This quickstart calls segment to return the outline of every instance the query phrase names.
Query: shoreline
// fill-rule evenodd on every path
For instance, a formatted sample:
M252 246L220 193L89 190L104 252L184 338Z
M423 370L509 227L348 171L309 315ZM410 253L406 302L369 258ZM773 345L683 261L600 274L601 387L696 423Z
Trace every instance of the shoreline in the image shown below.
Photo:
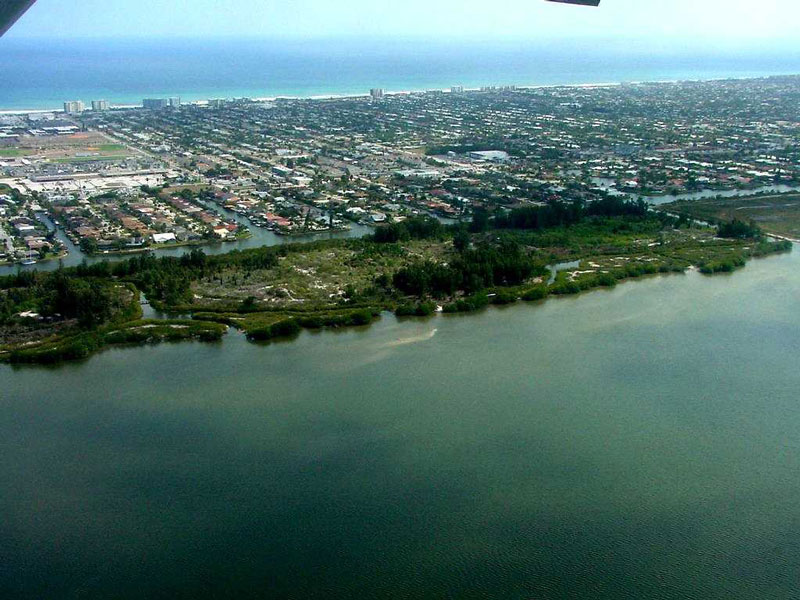
M551 265L547 270L554 276L546 280L544 271L531 271L528 278L515 285L492 285L473 292L457 289L449 292L417 291L397 287L391 295L379 294L356 296L352 303L311 303L301 306L288 303L280 306L261 305L253 295L248 304L236 295L223 295L213 302L196 304L195 299L205 298L206 292L191 287L191 282L203 275L190 274L188 290L193 297L165 298L158 288L148 289L148 279L124 278L108 275L103 280L109 289L123 285L132 291L136 307L122 308L120 314L92 329L68 328L62 331L54 330L37 339L37 327L31 327L25 339L22 332L15 341L8 340L0 346L0 363L57 363L86 358L104 349L130 343L138 344L186 340L219 341L229 326L239 331L250 341L259 343L292 339L303 330L338 329L369 325L388 310L398 317L427 317L434 313L455 314L476 313L489 306L542 302L554 296L576 296L592 290L612 288L629 280L673 273L698 272L708 276L735 272L754 259L795 250L788 241L754 244L738 240L720 240L713 247L699 241L691 247L668 244L660 251L642 255L643 249L636 249L620 258L606 258L588 250L573 260ZM141 299L143 295L154 310L157 321L142 322ZM158 269L145 272L162 276L155 279L164 282L163 271ZM219 268L232 267L222 256ZM67 275L78 276L72 269ZM90 272L80 277L94 277Z
M546 284L548 292L541 297L528 297L516 294L511 302L497 302L491 301L471 309L449 311L438 306L431 314L401 314L398 310L400 305L356 306L330 311L302 313L269 311L249 313L244 312L232 313L207 309L191 311L186 315L165 310L147 301L161 315L145 318L138 300L136 317L126 322L109 323L96 331L83 332L20 345L0 347L0 363L17 368L41 368L45 366L59 366L76 361L88 360L105 351L123 347L133 348L156 343L192 341L219 343L233 330L253 344L264 344L294 341L303 331L337 330L371 326L386 314L394 315L398 320L461 317L466 317L492 308L501 309L514 305L541 305L552 299L574 298L598 291L609 291L618 285L676 274L697 273L707 277L734 272L743 269L753 260L767 258L794 251L794 244L788 248L775 250L763 255L750 255L743 264L731 271L706 271L692 265L678 272L657 272L638 275L629 274L617 280L613 287L599 284L564 293L556 292L553 284ZM246 325L247 317L266 318L269 324L256 328ZM520 289L498 287L488 298L498 297L503 290Z
M480 92L483 87L513 87L519 90L557 89L562 88L586 89L616 87L626 85L660 84L667 85L686 82L695 83L730 81L743 81L765 79L773 77L793 77L800 76L800 72L791 74L776 74L757 77L748 76L744 77L686 78L673 79L631 80L612 82L587 82L563 84L496 84L488 83L482 86L474 87L463 86L463 93ZM252 102L273 102L279 100L299 101L303 100L322 101L369 98L370 93L348 93L309 94L301 95L282 94L251 97ZM63 112L63 107L26 109L0 107L0 116L7 116L33 114L58 113ZM400 96L430 92L453 93L450 88L419 88L403 90L384 90L384 96ZM204 99L187 100L181 103L187 106L207 106L210 99L218 98L222 99L237 98L236 96L222 96L211 93ZM142 109L141 104L131 104L127 102L115 103L109 99L110 110L121 110ZM180 93L173 94L180 97Z

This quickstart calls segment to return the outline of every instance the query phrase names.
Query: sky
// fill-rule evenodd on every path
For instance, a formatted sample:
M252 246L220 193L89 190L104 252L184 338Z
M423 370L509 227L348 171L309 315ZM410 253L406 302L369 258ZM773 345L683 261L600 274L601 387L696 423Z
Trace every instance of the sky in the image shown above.
M800 19L800 3L796 0L602 0L600 8L562 5L536 0L170 0L39 0L8 34L8 38L165 37L213 37L306 38L332 37L393 38L422 37L504 39L599 38L636 39L642 42L681 38L734 45L781 41L790 42Z

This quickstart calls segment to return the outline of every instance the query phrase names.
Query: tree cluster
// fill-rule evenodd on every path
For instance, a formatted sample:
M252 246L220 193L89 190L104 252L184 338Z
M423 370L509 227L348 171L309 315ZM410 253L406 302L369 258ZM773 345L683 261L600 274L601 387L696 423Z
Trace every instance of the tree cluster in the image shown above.
M748 223L734 218L732 221L721 223L718 227L718 236L723 238L738 239L756 239L762 237L762 232L756 224L752 223Z
M497 244L482 243L475 249L463 248L452 262L446 265L427 261L418 261L401 269L394 274L392 284L405 295L441 297L452 296L457 290L471 294L490 287L519 285L539 272L540 268L536 266L521 246L513 240L503 239Z
M393 243L415 239L434 239L440 237L445 233L446 229L440 222L433 218L425 216L414 217L398 223L392 223L378 228L373 237L374 241L378 243Z
M647 203L642 200L636 201L630 201L615 197L608 197L588 203L580 201L566 202L559 200L553 200L544 205L522 207L498 214L494 218L494 227L502 229L512 229L541 230L555 227L575 225L593 217L631 217L645 218L648 213Z

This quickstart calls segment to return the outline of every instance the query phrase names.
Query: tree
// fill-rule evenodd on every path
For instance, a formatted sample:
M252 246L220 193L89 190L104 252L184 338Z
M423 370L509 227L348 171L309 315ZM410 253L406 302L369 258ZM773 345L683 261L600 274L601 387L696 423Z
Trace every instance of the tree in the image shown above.
M720 224L718 228L718 237L737 239L753 239L762 237L762 231L752 222L748 224L743 221L734 218L732 221Z
M485 208L476 208L473 213L473 218L469 230L474 233L478 233L486 231L489 225L489 215Z
M80 240L80 247L83 252L90 255L96 253L98 250L98 246L97 241L93 238L85 237Z
M257 308L257 299L253 296L249 296L240 304L239 311L242 312L254 312Z
M471 237L468 232L464 229L459 229L454 236L453 241L454 248L460 253L462 253L467 250L470 246L471 242Z

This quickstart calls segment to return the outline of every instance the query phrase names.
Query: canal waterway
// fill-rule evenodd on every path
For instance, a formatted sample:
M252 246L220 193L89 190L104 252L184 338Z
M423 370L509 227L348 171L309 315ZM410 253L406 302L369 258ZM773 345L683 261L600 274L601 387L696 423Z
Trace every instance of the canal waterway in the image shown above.
M253 225L246 217L224 208L214 205L215 211L249 228L251 236L245 239L194 246L180 246L154 249L150 251L157 256L175 256L179 257L195 248L199 248L209 255L221 254L235 250L240 250L298 242L305 242L320 239L362 237L372 232L372 228L358 223L349 223L348 230L333 232L325 232L303 235L281 236L267 229ZM47 215L40 213L36 216L51 229L56 231L56 236L66 247L68 254L60 260L51 260L39 262L33 265L21 265L17 264L0 266L0 276L13 274L20 270L35 270L50 271L58 269L60 264L66 267L76 266L85 261L89 264L106 260L112 261L123 260L132 254L99 254L91 256L87 255L67 237L63 230L55 225Z

